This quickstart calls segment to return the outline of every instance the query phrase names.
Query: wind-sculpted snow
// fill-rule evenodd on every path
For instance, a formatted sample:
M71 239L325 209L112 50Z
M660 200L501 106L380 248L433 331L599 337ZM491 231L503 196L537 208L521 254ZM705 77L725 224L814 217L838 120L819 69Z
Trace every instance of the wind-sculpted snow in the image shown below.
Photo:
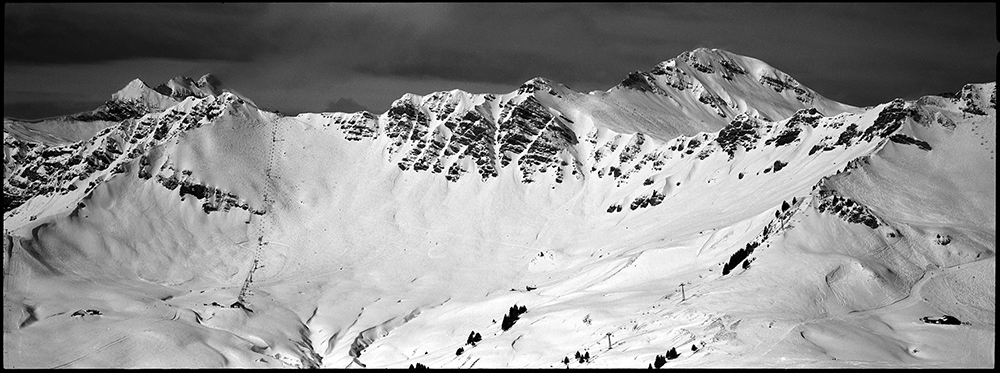
M698 49L634 74L607 92L580 93L545 78L531 79L509 94L473 94L457 90L402 96L386 112L274 114L219 86L217 79L178 79L155 89L135 81L114 97L121 105L84 140L67 141L86 132L47 136L38 123L5 121L4 367L216 367L642 367L820 366L991 366L995 309L995 83L971 84L954 93L886 103L863 109L833 103L760 61L718 50ZM930 323L944 314L963 321L956 325Z

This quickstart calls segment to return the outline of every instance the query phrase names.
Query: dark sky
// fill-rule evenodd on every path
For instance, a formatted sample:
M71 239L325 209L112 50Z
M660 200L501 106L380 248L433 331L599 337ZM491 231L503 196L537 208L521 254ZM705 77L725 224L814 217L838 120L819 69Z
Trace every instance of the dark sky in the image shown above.
M785 72L826 97L857 106L880 104L897 97L914 98L927 94L958 91L965 83L995 81L998 44L995 3L781 4L668 4L652 3L626 4L378 4L6 4L4 19L4 117L33 118L93 110L135 77L155 86L181 74L196 79L207 72L217 75L225 85L254 100L259 106L288 113L369 109L379 114L406 92L421 94L457 88L476 93L508 93L533 76L547 77L582 92L610 89L634 70L648 71L654 64L698 47L719 48L761 60Z

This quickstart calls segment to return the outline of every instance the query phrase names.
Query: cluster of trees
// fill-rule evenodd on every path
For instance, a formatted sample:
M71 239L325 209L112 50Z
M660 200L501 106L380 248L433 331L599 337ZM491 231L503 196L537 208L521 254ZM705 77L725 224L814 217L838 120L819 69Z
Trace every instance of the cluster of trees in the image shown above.
M472 331L467 339L466 345L470 344L474 346L483 339L479 332Z
M574 357L578 362L579 363L589 363L590 358L589 351L584 351L586 352L582 354L578 351L577 350L574 356ZM562 361L567 367L570 361L568 357L564 357L563 361Z
M754 249L760 246L758 242L754 241L747 244L745 248L740 249L731 256L728 262L724 264L722 274L727 275L749 256L749 255L753 253ZM743 266L748 268L748 265Z
M519 318L520 315L526 313L527 309L524 305L518 307L515 303L509 310L508 314L503 317L501 325L501 330L505 331L511 328L516 322Z
M474 331L471 331L466 341L466 345L472 345L474 348L478 342L482 341L482 337L481 334ZM456 356L460 356L464 351L464 346L459 348L456 352Z
M654 358L654 363L649 365L648 369L660 369L668 360L672 360L677 358L680 356L675 347L674 346L663 355L656 355L655 360Z

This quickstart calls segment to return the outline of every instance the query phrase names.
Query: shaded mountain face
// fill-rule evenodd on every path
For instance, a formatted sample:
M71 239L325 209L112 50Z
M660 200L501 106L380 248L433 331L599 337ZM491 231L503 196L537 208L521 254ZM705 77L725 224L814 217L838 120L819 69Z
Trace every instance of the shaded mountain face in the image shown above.
M606 92L579 93L540 77L507 94L473 94L456 90L400 97L386 113L305 113L290 117L265 111L212 78L176 78L154 89L135 80L95 112L36 122L4 120L5 366L271 366L468 367L545 366L643 367L673 347L683 347L657 366L855 366L992 365L995 289L995 83L968 84L959 93L857 108L830 101L761 61L718 50L696 49L629 77ZM961 321L957 327L922 322L946 315Z

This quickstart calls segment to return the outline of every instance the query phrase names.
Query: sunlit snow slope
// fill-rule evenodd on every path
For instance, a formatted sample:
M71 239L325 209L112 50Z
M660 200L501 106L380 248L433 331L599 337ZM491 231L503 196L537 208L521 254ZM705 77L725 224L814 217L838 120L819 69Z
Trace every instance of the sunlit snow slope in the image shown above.
M507 94L472 94L456 90L401 97L386 113L321 113L286 116L262 110L208 76L196 82L182 77L154 90L136 80L90 116L32 121L4 119L4 367L364 367L695 367L762 366L883 367L934 366L993 367L995 343L995 83L968 84L957 93L857 108L827 100L764 62L719 50L697 49L630 76L608 92L579 93L540 77Z

